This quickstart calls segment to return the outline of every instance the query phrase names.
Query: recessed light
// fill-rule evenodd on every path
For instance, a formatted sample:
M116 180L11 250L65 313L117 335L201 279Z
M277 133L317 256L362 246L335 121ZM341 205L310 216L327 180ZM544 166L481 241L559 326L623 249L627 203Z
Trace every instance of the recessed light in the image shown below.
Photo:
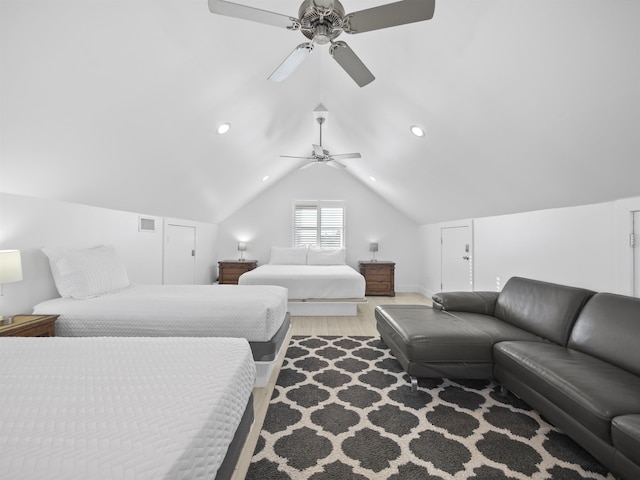
M270 178L269 175L267 175L263 177L262 180L263 182L269 179Z
M369 177L372 182L376 182L377 181L375 177L371 176L369 176Z
M424 130L420 127L416 125L414 125L410 127L410 131L416 136L419 137L423 137L426 135L425 134Z
M224 123L220 125L219 125L217 129L217 133L219 134L223 134L227 133L230 129L231 128L231 124L229 123Z

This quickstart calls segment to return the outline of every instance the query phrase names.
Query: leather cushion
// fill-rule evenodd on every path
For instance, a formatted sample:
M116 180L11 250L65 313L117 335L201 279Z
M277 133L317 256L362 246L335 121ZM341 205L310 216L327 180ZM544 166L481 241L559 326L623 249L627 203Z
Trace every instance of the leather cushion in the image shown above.
M499 294L495 292L477 291L475 292L441 292L433 295L432 298L434 308L442 310L453 311L460 311L492 315L494 314L495 305Z
M584 289L517 277L512 277L505 285L497 300L495 310L495 316L518 327L531 332L562 345L566 345L570 331L579 313L588 300L595 292Z
M640 346L638 342L640 338L640 298L631 297L606 293L597 293L587 304L580 314L571 333L568 346L612 363L640 376Z
M495 362L552 402L599 437L611 443L610 435L611 421L614 417L640 411L640 377L613 365L578 351L559 346L549 342L514 342L500 342L494 346Z
M494 317L477 314L462 314L458 313L454 315L422 305L382 305L375 308L375 314L382 337L391 336L394 343L410 361L427 363L484 362L493 362L492 346L495 342L507 338L536 340L535 336L503 322Z
M640 464L640 413L633 415L625 415L614 418L612 424L612 436L614 446L627 457L636 463Z

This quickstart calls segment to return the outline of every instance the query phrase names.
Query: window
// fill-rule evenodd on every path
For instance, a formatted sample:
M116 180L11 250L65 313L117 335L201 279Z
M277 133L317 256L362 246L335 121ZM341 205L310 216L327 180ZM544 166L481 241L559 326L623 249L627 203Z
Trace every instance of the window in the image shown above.
M344 206L342 201L325 201L319 202L301 202L296 204L294 208L294 220L293 243L295 247L308 245L326 248L336 248L344 246Z

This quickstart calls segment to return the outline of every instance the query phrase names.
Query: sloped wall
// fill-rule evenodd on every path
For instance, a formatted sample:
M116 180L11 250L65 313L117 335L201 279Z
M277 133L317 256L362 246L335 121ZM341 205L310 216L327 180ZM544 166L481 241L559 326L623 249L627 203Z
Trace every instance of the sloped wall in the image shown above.
M473 219L473 240L474 290L498 290L511 276L520 276L614 293L632 295L633 274L632 270L633 252L629 245L631 211L640 209L640 197L610 202ZM421 270L420 291L428 296L440 290L440 224L430 224L419 227L423 263Z
M396 209L371 190L346 172L323 165L317 165L301 170L297 170L284 178L218 225L218 244L219 260L238 258L237 245L238 240L249 242L245 258L258 260L259 264L268 264L271 246L287 247L292 245L293 203L298 200L346 200L346 236L347 263L357 269L359 260L370 260L369 243L374 241L379 243L378 260L396 261L396 291L418 291L419 266L418 225Z
M163 243L163 218L156 216L156 232L138 232L138 221L140 214L45 199L0 193L0 249L20 249L22 259L23 281L2 286L4 295L0 297L0 311L5 314L30 313L34 305L44 300L57 297L47 258L40 250L46 246L58 246L74 248L85 248L107 244L115 246L125 262L130 282L140 284L162 284ZM198 252L196 258L196 283L211 283L214 278L216 225L184 220L183 225L196 225Z

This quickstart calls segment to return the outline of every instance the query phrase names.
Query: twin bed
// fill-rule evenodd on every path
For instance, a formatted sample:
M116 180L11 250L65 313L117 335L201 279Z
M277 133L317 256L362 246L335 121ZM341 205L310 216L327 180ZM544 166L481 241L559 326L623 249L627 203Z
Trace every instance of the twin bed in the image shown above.
M1 337L0 342L0 468L2 478L32 480L47 478L82 479L164 479L217 480L230 479L253 419L252 393L255 377L255 367L248 343L245 339L193 338L35 338Z
M0 470L13 478L150 478L229 479L253 420L252 388L267 384L290 327L290 314L356 315L358 302L364 301L364 278L344 263L344 251L304 251L304 261L299 249L273 249L271 263L241 276L240 285L130 285L122 260L110 246L79 250L45 249L60 298L45 301L34 307L34 314L59 314L54 339L0 338ZM292 264L291 254L299 255Z
M290 327L290 317L287 311L287 290L277 286L190 285L131 285L123 289L82 299L70 297L52 299L34 306L34 314L60 314L56 324L56 335L66 337L89 337L100 336L123 337L219 337L244 338L249 342L257 368L256 387L265 387L275 366L277 355L282 347Z

